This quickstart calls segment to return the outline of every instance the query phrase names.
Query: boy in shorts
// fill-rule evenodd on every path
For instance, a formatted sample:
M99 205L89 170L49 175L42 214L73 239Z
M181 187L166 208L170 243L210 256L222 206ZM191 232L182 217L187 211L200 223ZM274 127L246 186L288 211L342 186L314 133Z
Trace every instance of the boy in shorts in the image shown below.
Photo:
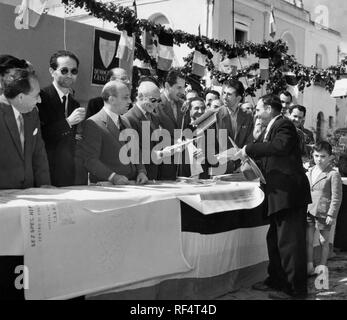
M326 267L329 254L329 237L331 226L334 222L337 216L342 200L342 183L340 174L332 168L331 161L333 159L332 152L332 147L327 141L319 141L313 148L313 158L315 165L307 171L307 175L310 183L311 191L312 203L308 205L307 228L307 258L308 264L307 269L308 275L312 275L316 273L313 264L313 243L315 230L318 230L320 234L320 240L322 248L320 264Z

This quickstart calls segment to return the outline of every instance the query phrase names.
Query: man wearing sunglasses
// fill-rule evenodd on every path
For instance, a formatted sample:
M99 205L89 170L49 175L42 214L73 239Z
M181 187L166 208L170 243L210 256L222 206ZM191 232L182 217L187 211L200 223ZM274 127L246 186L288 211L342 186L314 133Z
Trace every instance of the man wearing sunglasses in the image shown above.
M161 100L159 87L152 81L146 80L141 82L138 88L136 102L132 108L124 115L129 121L131 125L138 133L142 152L147 152L147 162L145 166L147 171L148 180L158 180L158 166L151 161L151 152L157 142L151 139L153 131L159 128L159 121L157 117L156 110ZM145 137L141 134L145 134Z
M107 82L115 80L118 80L122 82L127 85L130 90L130 80L127 73L125 69L121 68L114 68L110 70L109 70L107 74ZM90 99L88 103L86 115L86 119L99 112L102 108L104 104L102 97L96 97L91 99Z
M77 125L83 121L85 117L85 108L81 107L77 101L71 95L73 85L77 78L78 73L79 59L71 52L62 50L53 54L50 59L50 66L49 71L53 79L53 83L49 86L41 90L41 98L42 102L38 105L41 123L42 133L46 148L49 162L51 179L53 185L58 187L74 185L75 177L75 158L74 160L77 129Z

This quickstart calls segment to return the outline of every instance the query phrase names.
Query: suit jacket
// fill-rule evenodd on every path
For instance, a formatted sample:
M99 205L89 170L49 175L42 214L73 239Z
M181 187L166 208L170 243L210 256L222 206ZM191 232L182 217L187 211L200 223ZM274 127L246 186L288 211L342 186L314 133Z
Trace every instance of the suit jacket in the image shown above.
M97 113L103 108L104 102L102 98L100 97L96 97L91 99L90 99L87 106L86 116L86 120L87 119Z
M170 103L166 97L164 93L161 94L161 103L158 107L158 118L160 126L164 129L168 130L171 136L171 143L174 144L174 138L180 138L179 130L177 132L175 137L175 129L181 129L185 129L190 122L189 112L182 112L182 103L177 103L177 120L175 119L173 111ZM175 156L171 156L171 164L161 164L159 167L159 180L176 180L177 175L178 171L177 164L174 163Z
M342 200L342 183L340 174L336 171L329 165L324 171L320 173L315 182L312 182L312 171L314 167L311 167L306 174L309 180L311 188L312 203L308 207L308 212L312 215L323 218L325 218L329 215L336 219Z
M150 123L149 131L145 131L147 127L144 124L145 121L149 121L143 113L135 103L134 105L124 116L129 122L132 128L133 128L138 132L139 136L139 140L141 148L141 154L145 153L149 154L150 158L150 163L146 163L145 166L147 172L147 176L149 180L158 179L158 170L159 166L152 162L151 155L152 150L158 142L150 140L154 130L159 129L159 122L156 115L152 115L152 120ZM148 134L144 137L142 136L142 131ZM145 144L142 143L144 139Z
M53 85L53 84L43 89L40 92L42 102L38 106L41 123L42 135L46 148L50 169L51 180L53 185L59 187L73 185L74 183L75 171L75 162L74 158L75 154L75 143L76 145L75 135L77 131L77 125L72 126L71 128L65 118L64 109L57 91ZM69 94L68 103L68 117L76 108L80 107L79 103Z
M253 141L253 135L254 123L252 115L245 112L240 108L239 108L236 119L237 127L232 129L232 125L229 112L226 106L222 106L216 115L216 123L214 127L216 131L216 146L218 145L220 150L216 149L216 154L222 151L233 147L228 137L226 141L223 139L219 139L219 129L227 129L227 136L232 138L238 147L241 148L245 145ZM231 173L240 166L240 161L228 161L226 171L224 172L219 172L220 174L227 173Z
M245 112L240 108L238 111L236 120L237 124L237 128L231 128L231 124L230 115L226 107L222 106L216 115L217 120L216 125L217 130L222 129L227 129L228 134L234 141L239 148L241 148L248 143L252 142L253 138L253 133L254 123L252 115ZM223 150L233 147L228 138L226 147L223 143L221 147L226 149L220 149ZM236 135L232 136L232 134L234 131ZM222 141L219 142L222 143Z
M311 203L311 199L309 183L304 171L302 163L299 144L299 140L295 126L288 118L278 117L270 129L267 138L267 142L257 142L246 145L246 154L255 159L261 158L262 170L266 183L263 187L267 199L268 211L268 216L284 209L306 206L309 203Z
M120 150L127 143L119 140L120 132L112 120L103 109L96 114L85 121L82 140L78 141L77 148L77 155L83 159L84 165L90 174L90 181L94 183L100 181L107 181L110 175L114 172L117 174L126 176L130 180L135 180L139 172L147 172L142 164L123 164L120 158ZM120 117L122 124L122 130L131 127L126 118Z
M9 104L0 103L0 135L1 139L0 148L0 189L18 189L34 187L39 187L42 185L51 185L50 181L49 170L46 152L43 141L41 136L40 123L37 110L35 108L31 113L23 114L24 124L24 140L25 138L24 155L22 149L17 124L12 108Z

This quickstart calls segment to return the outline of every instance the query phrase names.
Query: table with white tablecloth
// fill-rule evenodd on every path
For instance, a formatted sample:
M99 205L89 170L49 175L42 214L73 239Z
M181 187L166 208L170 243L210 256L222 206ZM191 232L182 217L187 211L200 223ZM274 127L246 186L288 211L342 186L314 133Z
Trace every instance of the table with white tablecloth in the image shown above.
M85 296L89 299L107 298L124 299L168 299L213 298L246 282L264 276L267 257L265 236L268 228L267 222L263 219L262 206L264 195L256 182L219 182L206 183L170 183L164 182L141 186L136 185L122 186L83 186L51 189L1 190L0 196L0 298L17 298L24 294L26 299L64 299ZM27 286L24 290L13 288L19 275L14 269L22 264L28 269Z

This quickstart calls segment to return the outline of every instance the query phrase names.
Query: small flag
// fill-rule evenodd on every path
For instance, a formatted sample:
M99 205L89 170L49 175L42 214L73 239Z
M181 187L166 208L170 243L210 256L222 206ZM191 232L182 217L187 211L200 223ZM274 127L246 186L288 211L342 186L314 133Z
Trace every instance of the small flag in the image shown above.
M267 58L260 58L259 60L260 78L263 80L268 80L269 78L269 59Z
M205 74L205 70L207 55L204 54L200 51L196 49L194 53L192 65L192 73L200 77L203 77Z
M119 60L119 67L125 69L129 75L130 75L132 71L134 52L134 38L133 36L129 36L129 32L123 29L120 39L117 51L116 56Z
M141 42L144 49L147 51L148 55L156 59L157 57L157 45L158 41L157 40L157 36L152 36L149 31L145 31L143 34Z
M14 24L17 29L29 29L29 26L33 28L37 25L41 15L43 13L46 6L48 0L23 0L21 4L15 8L15 13L19 15L15 18L15 20Z
M163 31L159 34L158 39L158 63L157 68L163 71L167 71L171 68L174 57L173 44L173 38L172 34L169 34L164 31Z
M150 64L145 62L144 61L137 58L134 61L133 65L135 68L135 65L138 69L141 75L148 75L148 77L151 73L150 69L151 70L152 69Z
M276 31L276 25L274 13L273 9L273 5L271 5L271 8L269 20L269 35L273 38L275 37Z

